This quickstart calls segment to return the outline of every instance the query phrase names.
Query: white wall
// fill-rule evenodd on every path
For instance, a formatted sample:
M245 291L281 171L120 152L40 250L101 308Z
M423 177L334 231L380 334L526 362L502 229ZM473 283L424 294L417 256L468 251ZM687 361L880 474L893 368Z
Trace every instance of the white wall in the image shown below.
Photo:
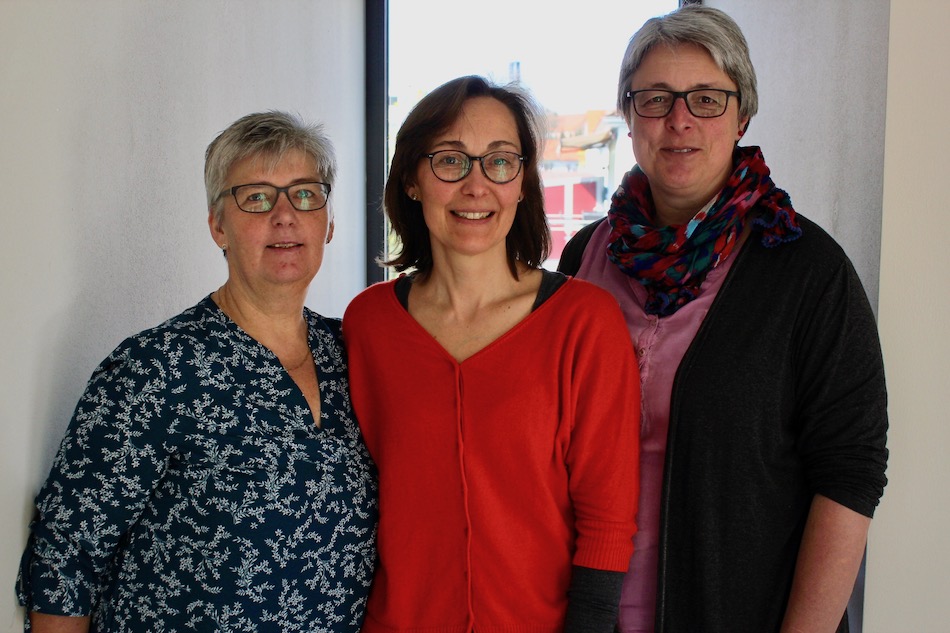
M950 101L950 38L950 8L944 0L893 0L891 4L881 274L879 319L889 388L890 434L889 484L881 507L873 523L870 536L864 633L944 633L950 629L947 600L950 596L950 456L950 283L950 252L946 187L950 170L950 125L947 105Z
M337 223L335 236L307 304L323 314L338 316L363 283L364 222L363 3L352 0L0 0L0 377L0 631L22 631L12 589L35 494L46 473L73 408L94 366L124 337L169 317L216 289L225 279L227 267L208 234L202 172L204 148L220 130L242 115L264 109L287 109L324 122L339 151L340 175L331 197Z

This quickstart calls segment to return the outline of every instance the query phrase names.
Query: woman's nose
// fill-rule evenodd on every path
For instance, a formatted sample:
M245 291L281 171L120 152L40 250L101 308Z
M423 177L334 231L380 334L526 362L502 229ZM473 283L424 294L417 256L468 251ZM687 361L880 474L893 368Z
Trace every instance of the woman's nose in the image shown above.
M291 224L295 222L297 211L290 202L289 191L278 192L274 207L269 213L271 217L271 221L278 224Z
M474 193L479 193L491 185L492 181L488 179L484 172L484 169L481 161L473 161L472 167L468 175L462 181L463 191Z
M677 97L674 101L671 109L666 118L668 125L675 128L688 127L693 123L695 118L690 111L686 103L685 97Z

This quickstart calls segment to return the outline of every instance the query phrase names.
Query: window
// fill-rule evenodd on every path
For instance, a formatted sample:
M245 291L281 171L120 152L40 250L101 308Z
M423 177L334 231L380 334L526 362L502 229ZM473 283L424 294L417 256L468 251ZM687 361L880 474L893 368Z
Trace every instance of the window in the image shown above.
M616 85L620 62L629 38L647 18L674 10L679 0L653 0L634 3L618 0L591 0L573 10L555 10L538 3L506 3L503 11L473 10L460 14L456 6L437 0L386 3L380 0L367 2L367 20L385 24L387 18L373 18L371 10L389 14L384 57L388 74L388 93L386 97L388 136L390 143L408 112L422 96L446 81L462 75L479 74L501 84L516 81L528 89L548 114L548 135L542 167L547 214L552 234L552 253L546 267L555 267L564 244L578 229L604 214L617 183L634 162L625 123L616 111ZM372 260L380 253L386 233L379 210L382 187L368 194L370 229L367 246ZM384 273L368 260L367 282L382 279ZM381 54L368 51L367 66L379 62ZM378 133L369 124L367 135ZM384 150L387 163L391 147ZM368 171L379 171L368 163Z

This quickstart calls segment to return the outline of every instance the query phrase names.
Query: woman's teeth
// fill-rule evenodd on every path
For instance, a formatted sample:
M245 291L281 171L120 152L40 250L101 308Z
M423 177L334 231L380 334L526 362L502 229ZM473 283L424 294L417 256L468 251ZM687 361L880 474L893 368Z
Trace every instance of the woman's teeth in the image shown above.
M453 213L459 217L466 219L473 220L477 220L484 219L490 216L492 212L468 212L454 211Z

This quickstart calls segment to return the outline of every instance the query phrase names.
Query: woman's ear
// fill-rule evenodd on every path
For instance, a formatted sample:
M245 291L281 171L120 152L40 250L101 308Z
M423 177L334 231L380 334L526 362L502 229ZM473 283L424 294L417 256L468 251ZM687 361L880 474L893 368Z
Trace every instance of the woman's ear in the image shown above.
M408 180L404 182L404 190L407 196L412 200L417 201L420 199L420 195L416 181L414 177L412 180Z
M223 248L225 237L220 222L216 217L213 207L209 207L208 222L210 232L213 239L219 248Z
M208 224L212 238L226 259L228 246L224 232L220 222L216 217L213 207L209 207Z
M326 239L326 244L330 243L333 237L334 233L334 227L335 225L333 220L331 219L328 225L328 231Z
M745 134L748 128L750 120L747 116L746 118L739 120L739 128L737 134L736 142L742 138Z

